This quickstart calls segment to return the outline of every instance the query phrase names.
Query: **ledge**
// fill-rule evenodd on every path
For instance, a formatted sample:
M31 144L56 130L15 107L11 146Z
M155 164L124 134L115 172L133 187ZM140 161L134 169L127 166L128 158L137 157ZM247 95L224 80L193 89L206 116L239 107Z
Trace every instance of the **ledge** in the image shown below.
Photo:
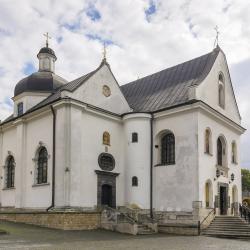
M175 163L171 164L157 164L153 166L156 167L163 167L166 166L164 167L169 166L174 166L177 164Z
M33 184L32 187L36 187L45 186L49 186L51 184L49 183L43 183L39 184Z

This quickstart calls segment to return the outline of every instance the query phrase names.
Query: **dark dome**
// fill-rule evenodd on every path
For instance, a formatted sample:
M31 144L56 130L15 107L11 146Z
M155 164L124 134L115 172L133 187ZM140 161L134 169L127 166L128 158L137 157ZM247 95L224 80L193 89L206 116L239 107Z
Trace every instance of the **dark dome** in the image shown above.
M43 53L47 53L54 56L55 57L56 57L55 53L51 48L47 47L42 47L44 48L41 48L38 54Z
M18 82L15 88L14 92L14 96L16 96L24 92L52 92L60 87L67 82L66 80L51 72L36 72Z

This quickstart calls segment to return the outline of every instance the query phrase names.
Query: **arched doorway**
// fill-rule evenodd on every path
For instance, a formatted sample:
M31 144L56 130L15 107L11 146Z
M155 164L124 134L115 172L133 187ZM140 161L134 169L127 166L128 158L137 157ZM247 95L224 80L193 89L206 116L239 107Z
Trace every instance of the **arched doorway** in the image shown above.
M106 206L112 207L112 186L107 184L105 184L103 185L102 186L101 201L101 205L108 205Z
M210 180L208 180L205 185L205 207L208 208L212 208L212 196L213 198L212 189L212 184Z

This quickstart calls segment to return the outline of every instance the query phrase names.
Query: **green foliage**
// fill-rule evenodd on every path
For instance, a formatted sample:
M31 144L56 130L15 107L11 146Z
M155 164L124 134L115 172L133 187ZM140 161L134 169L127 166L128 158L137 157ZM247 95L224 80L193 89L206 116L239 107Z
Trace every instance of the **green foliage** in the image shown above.
M250 191L250 170L246 169L242 169L241 171L242 177L242 190L245 191Z

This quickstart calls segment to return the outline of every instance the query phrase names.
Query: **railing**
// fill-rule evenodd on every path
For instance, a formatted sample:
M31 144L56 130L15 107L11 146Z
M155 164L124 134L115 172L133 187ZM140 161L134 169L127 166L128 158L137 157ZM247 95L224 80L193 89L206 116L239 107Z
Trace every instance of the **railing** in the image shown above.
M131 224L135 224L136 222L135 220L126 214L115 209L108 206L104 206L102 211L106 213L107 220L114 223L126 223L124 222Z
M202 221L198 221L198 234L200 235L201 230L203 226L208 219L209 218L211 217L209 216L213 216L214 217L216 213L216 211L214 207Z
M240 203L239 210L241 218L244 218L249 224L250 222L250 208L244 205L241 205Z

